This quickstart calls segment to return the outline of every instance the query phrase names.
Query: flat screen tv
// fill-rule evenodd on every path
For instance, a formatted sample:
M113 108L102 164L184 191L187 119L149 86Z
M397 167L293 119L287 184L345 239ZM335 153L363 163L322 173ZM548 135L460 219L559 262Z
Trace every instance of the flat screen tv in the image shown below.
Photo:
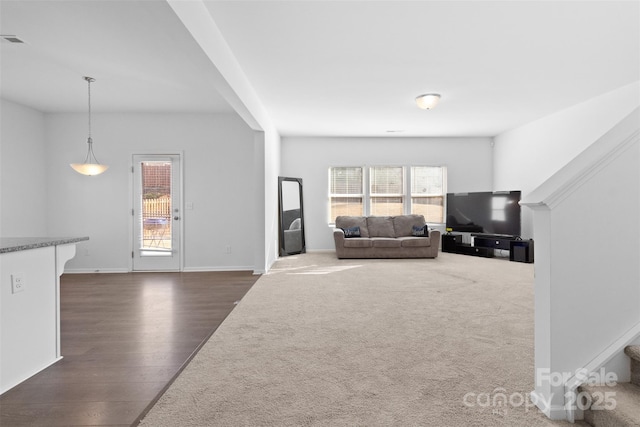
M519 203L521 196L521 191L506 191L500 192L447 193L447 207L446 226L449 231L500 235L521 236L521 212Z

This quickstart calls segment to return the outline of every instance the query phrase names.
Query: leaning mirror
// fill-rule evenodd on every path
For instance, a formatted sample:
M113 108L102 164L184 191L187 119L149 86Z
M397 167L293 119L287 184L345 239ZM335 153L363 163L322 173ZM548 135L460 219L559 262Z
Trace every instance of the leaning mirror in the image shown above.
M284 256L303 253L305 252L305 240L303 211L302 182L302 178L278 177L279 203L279 230L280 256Z

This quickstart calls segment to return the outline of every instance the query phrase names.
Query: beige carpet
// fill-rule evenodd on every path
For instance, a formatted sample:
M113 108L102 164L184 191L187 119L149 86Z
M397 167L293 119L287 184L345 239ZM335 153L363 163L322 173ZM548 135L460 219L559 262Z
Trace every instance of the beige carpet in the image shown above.
M444 253L434 260L337 260L332 253L313 253L280 259L269 274L262 276L141 423L146 426L519 426L552 426L569 424L549 421L534 407L522 402L533 388L533 265ZM501 392L511 401L504 404L501 399L491 402Z

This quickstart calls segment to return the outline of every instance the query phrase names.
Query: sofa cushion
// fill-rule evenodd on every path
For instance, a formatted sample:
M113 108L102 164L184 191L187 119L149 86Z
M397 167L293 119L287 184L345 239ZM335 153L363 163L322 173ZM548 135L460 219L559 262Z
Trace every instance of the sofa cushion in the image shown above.
M375 247L393 248L397 248L401 247L401 242L399 239L393 238L377 237L373 237L370 239L372 242L372 246Z
M350 227L343 229L344 234L346 239L347 238L361 237L360 228L361 227L355 226L354 227Z
M396 237L394 228L393 223L392 217L388 216L372 216L367 218L367 224L370 237L387 237L392 238Z
M370 237L367 226L367 221L366 217L358 216L337 216L336 219L335 224L337 228L344 229L357 226L360 228L360 233L361 237Z
M427 237L402 237L398 239L401 243L401 247L431 247L431 238Z
M422 226L426 224L425 219L423 215L404 215L400 216L393 217L393 224L395 232L395 237L412 236L412 230L413 226Z
M352 238L348 239L345 239L343 245L346 249L347 247L354 248L367 248L372 247L372 240L368 238Z
M419 237L428 237L429 234L427 225L419 226L415 226L415 224L412 228L412 236Z

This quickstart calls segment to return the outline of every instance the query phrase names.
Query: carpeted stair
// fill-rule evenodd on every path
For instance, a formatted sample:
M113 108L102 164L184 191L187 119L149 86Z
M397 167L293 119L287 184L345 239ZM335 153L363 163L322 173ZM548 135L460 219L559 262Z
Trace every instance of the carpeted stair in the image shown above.
M613 386L602 386L584 385L579 387L579 392L589 394L594 405L597 404L603 409L593 409L585 410L584 415L584 420L595 427L640 427L640 347L639 345L625 347L625 354L631 358L631 382L627 383L619 383Z

